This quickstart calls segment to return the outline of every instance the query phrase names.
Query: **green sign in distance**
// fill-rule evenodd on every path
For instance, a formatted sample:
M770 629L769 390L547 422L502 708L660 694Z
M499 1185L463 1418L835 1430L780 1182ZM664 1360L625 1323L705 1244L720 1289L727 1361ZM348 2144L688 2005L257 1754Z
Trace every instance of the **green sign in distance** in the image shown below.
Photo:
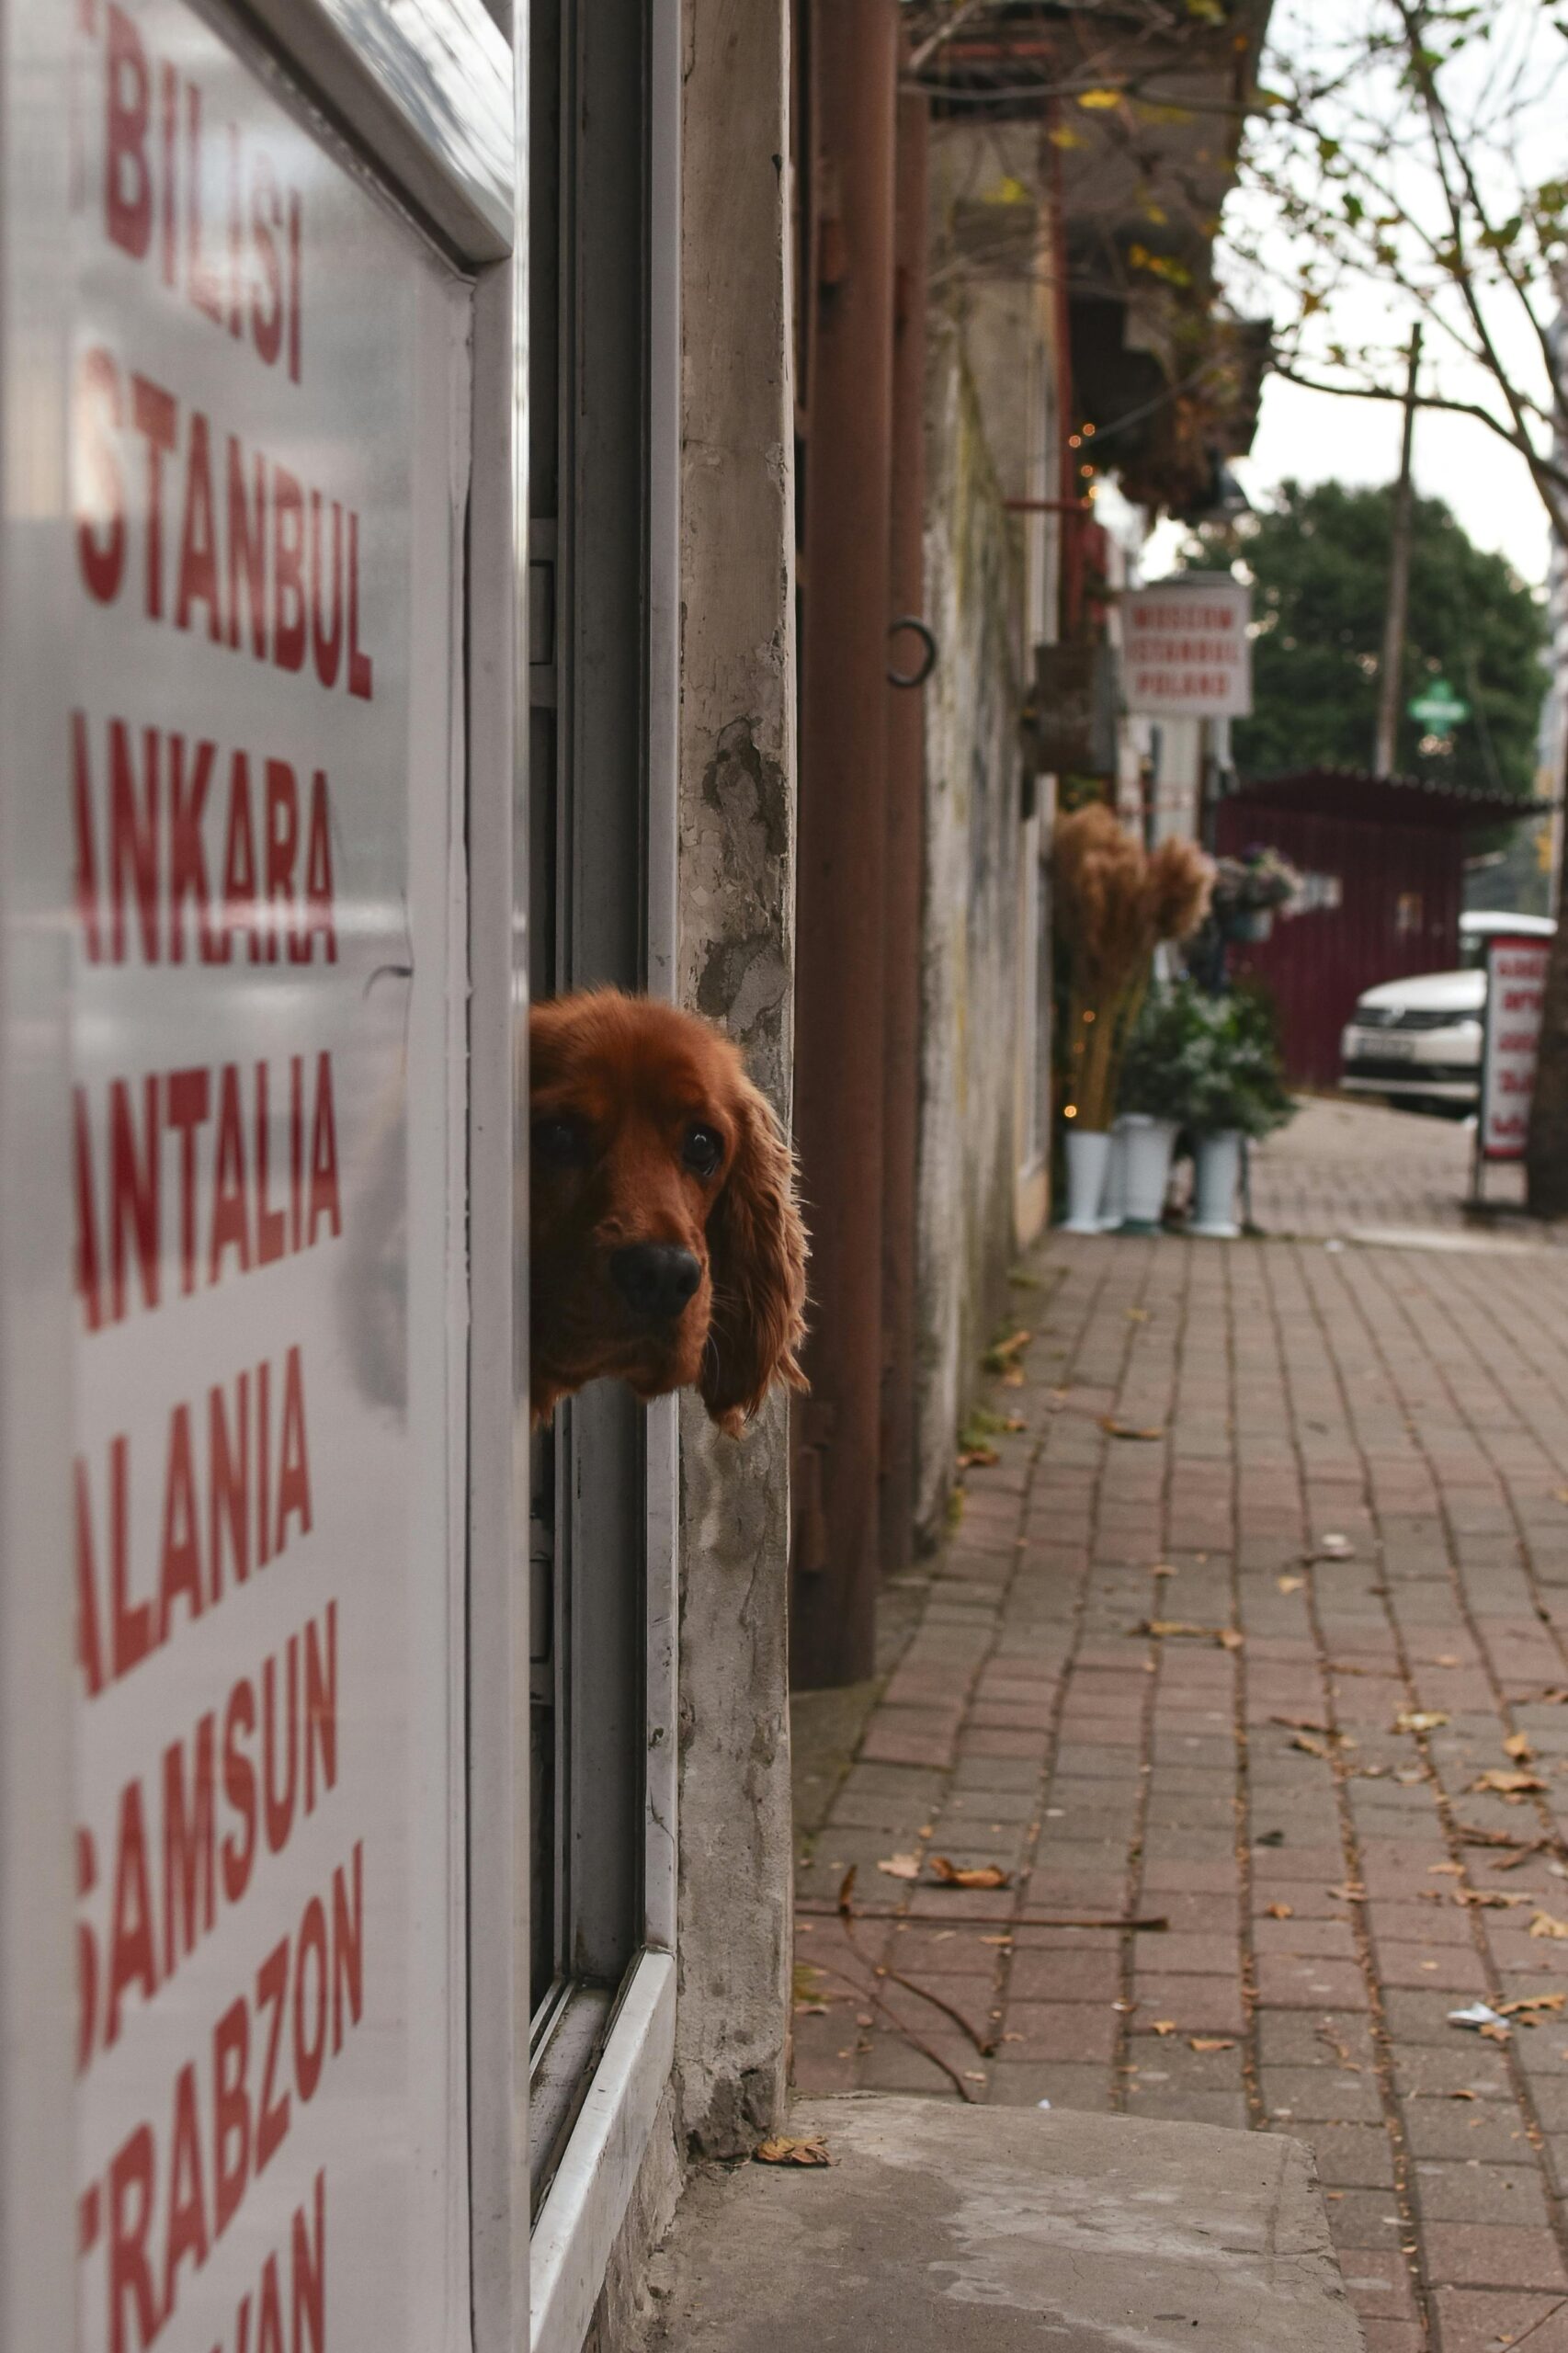
M1407 705L1408 715L1438 733L1447 733L1471 715L1471 705L1455 693L1447 681L1439 677L1433 682Z

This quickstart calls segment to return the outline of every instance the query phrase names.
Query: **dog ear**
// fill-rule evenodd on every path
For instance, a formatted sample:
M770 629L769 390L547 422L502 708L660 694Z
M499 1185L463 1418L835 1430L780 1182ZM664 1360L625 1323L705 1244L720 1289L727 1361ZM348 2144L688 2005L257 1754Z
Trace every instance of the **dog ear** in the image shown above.
M758 1410L776 1379L801 1391L808 1386L796 1355L805 1335L807 1238L795 1197L793 1163L790 1148L769 1103L749 1081L744 1081L737 1108L739 1133L735 1158L707 1224L713 1302L700 1391L711 1419L733 1437Z

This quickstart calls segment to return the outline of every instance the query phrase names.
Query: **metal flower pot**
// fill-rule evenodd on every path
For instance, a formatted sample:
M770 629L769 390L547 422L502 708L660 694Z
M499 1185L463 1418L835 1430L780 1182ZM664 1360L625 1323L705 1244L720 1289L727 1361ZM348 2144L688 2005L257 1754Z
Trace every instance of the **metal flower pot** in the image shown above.
M1240 1174L1243 1139L1239 1131L1233 1129L1199 1136L1195 1141L1194 1160L1193 1215L1189 1230L1194 1235L1210 1238L1235 1239L1242 1231L1233 1215Z
M1100 1206L1105 1186L1111 1140L1109 1133L1068 1127L1064 1140L1067 1200L1067 1212L1062 1230L1077 1233L1097 1233L1101 1231Z
M1150 1234L1159 1231L1177 1130L1176 1120L1130 1113L1124 1119L1125 1211L1120 1231Z
M1110 1145L1099 1215L1099 1222L1102 1232L1114 1233L1119 1229L1126 1211L1126 1146L1124 1120L1119 1119L1110 1130Z

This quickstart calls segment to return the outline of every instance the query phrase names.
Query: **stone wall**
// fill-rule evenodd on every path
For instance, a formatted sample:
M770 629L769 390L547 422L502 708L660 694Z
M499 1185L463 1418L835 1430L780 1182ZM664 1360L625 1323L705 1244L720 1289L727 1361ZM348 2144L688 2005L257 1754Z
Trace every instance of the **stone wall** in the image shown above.
M926 861L918 1250L917 1497L922 1534L935 1536L945 1506L957 1432L993 1325L1006 1313L1007 1271L1015 1247L1016 1093L1019 970L1021 532L1005 511L960 317L933 313L928 375L926 570L928 615L941 655L926 696Z

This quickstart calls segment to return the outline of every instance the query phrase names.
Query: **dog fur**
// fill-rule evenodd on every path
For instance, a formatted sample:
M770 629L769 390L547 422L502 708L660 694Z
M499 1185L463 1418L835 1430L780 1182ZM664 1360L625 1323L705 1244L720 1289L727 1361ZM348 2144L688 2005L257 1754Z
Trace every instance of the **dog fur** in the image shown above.
M805 1331L807 1241L796 1197L792 1155L769 1103L745 1075L738 1050L710 1023L669 1006L604 988L536 1005L529 1017L531 1406L536 1422L547 1418L558 1401L597 1377L620 1378L643 1401L694 1384L718 1427L737 1437L776 1383L806 1387L797 1357ZM701 1273L699 1287L678 1315L654 1324L634 1314L609 1275L614 1252L648 1242L689 1250Z

